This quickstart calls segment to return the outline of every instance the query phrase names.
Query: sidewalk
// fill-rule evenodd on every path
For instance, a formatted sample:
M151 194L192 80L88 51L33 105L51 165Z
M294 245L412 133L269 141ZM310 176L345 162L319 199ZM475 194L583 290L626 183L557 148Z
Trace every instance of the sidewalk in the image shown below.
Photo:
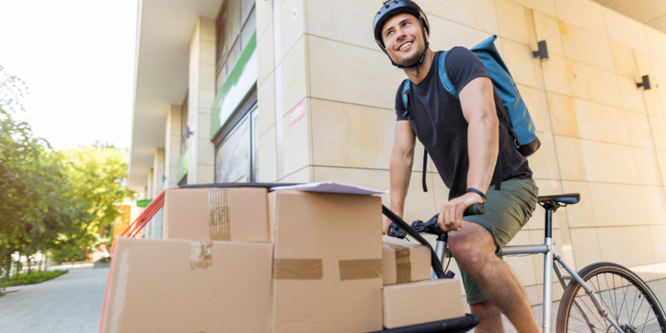
M108 273L108 269L76 268L70 269L68 273L49 281L35 285L12 287L6 289L7 295L0 297L0 332L25 333L97 333L99 329L104 295Z
M36 285L23 286L7 288L8 294L0 298L0 332L5 333L97 333L99 329L108 269L76 268L70 270L67 274L52 280ZM666 279L649 282L650 287L655 293L662 304L666 304ZM542 306L534 306L533 311L540 326L542 319ZM504 317L506 332L511 333L516 332L512 325ZM554 320L559 303L554 303L553 308Z

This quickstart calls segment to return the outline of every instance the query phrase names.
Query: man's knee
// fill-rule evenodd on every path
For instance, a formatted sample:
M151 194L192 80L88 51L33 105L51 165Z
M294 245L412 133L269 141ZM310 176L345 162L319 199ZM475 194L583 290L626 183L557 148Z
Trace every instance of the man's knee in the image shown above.
M459 262L473 265L475 262L483 260L483 257L489 255L494 255L496 247L491 233L483 227L477 224L469 222L465 222L464 227L462 231L453 232L449 234L449 247L453 255Z

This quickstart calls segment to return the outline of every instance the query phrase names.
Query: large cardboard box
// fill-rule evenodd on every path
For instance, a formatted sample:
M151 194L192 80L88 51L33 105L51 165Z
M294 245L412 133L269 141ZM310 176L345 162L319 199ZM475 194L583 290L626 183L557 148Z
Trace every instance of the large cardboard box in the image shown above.
M179 240L159 240L120 238L116 244L103 315L102 332L115 333L128 333L171 332L175 333L218 332L269 332L271 323L271 276L273 245L268 243L206 242Z
M174 239L225 241L269 242L270 238L268 229L267 192L266 188L223 188L212 187L208 188L192 188L167 190L165 194L164 215L164 239Z
M301 332L362 332L382 330L381 296L382 274L381 200L377 197L356 195L326 194L283 190L269 193L269 218L275 232L275 249L273 295L273 331L294 333Z
M398 284L384 287L383 294L384 328L394 328L460 317L464 316L464 306L459 281L451 279L442 279L438 280L424 281L402 284Z
M383 236L383 284L387 285L427 280L431 279L431 252L429 248L418 243L387 236Z

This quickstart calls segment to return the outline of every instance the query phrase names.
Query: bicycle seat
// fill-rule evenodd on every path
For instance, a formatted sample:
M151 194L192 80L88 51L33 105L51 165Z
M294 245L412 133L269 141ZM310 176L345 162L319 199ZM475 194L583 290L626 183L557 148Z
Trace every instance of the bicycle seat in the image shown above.
M560 194L554 195L538 196L538 203L548 203L567 204L565 205L572 204L577 204L580 200L580 193L573 193L569 194Z

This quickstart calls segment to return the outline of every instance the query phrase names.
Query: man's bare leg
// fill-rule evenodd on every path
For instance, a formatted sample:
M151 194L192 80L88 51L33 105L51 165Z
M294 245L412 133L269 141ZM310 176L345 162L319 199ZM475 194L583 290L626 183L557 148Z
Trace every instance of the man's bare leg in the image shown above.
M540 332L521 282L510 267L495 255L496 246L489 231L482 226L469 222L463 221L463 230L450 233L449 238L449 246L458 263L468 272L480 288L484 290L491 300L507 317L519 333ZM492 317L486 318L480 318L482 323L485 320L492 321Z
M477 315L479 318L483 318L475 328L476 333L505 333L500 309L490 300L486 300L475 304L470 304L470 308L472 313Z

